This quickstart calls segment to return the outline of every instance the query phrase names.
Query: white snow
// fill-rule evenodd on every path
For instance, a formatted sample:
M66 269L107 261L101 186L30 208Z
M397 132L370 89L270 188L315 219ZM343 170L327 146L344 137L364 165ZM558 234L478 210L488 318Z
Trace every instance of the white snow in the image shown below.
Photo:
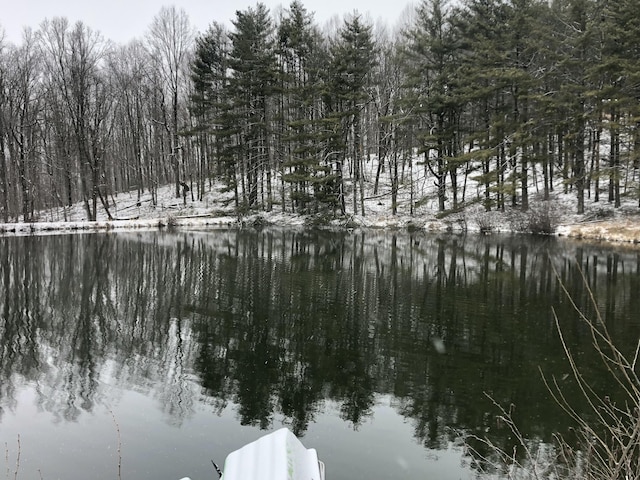
M388 173L381 176L378 192L374 194L373 185L377 161L369 160L365 174L365 215L353 214L353 201L349 194L352 179L345 178L347 217L338 216L327 226L354 228L413 229L442 232L517 232L526 231L528 219L535 214L550 215L558 235L598 241L640 243L640 210L635 199L625 197L622 207L615 210L607 201L593 202L590 198L585 199L585 215L576 215L576 199L574 192L562 193L563 186L558 184L549 201L543 201L541 187L532 183L530 187L530 212L524 214L517 208L501 212L485 212L480 203L468 206L461 212L442 217L438 211L435 187L430 179L424 177L424 167L417 167L414 175L405 177L398 193L398 215L391 214L391 188ZM201 201L193 200L189 191L185 205L182 198L175 198L175 185L167 185L158 189L156 206L152 205L150 193L144 193L138 202L137 192L122 193L109 198L111 213L115 219L110 221L104 209L99 206L96 222L88 222L82 202L69 207L39 212L37 222L0 224L0 234L20 235L65 233L85 231L150 230L171 226L177 228L218 228L241 227L257 223L290 228L303 227L309 221L308 217L290 213L290 205L285 213L280 205L275 205L271 212L257 211L242 217L235 213L230 193L224 191L222 184L214 184ZM469 202L482 192L469 180L465 200ZM410 199L414 199L414 213L410 214ZM409 178L413 178L413 198Z

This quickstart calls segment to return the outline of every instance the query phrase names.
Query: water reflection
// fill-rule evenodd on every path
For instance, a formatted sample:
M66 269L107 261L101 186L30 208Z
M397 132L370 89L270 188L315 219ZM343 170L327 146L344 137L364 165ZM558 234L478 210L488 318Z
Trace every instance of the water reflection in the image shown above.
M620 337L623 348L632 348L640 330L637 319L640 254L583 246L553 239L525 239L514 237L444 237L401 233L255 232L217 231L206 233L86 235L18 238L0 238L1 302L0 399L3 414L15 408L21 384L36 385L38 407L61 421L77 421L80 416L117 401L117 387L156 397L168 422L178 426L193 413L195 403L206 403L218 415L234 404L239 423L267 429L279 418L302 436L329 402L338 406L338 416L355 430L371 419L379 396L392 398L394 408L412 424L414 438L429 449L444 449L464 431L489 436L494 443L508 449L511 441L508 430L496 428L494 411L484 392L502 404L517 406L515 417L525 434L545 442L569 423L563 413L551 403L538 371L564 379L569 371L555 331L552 305L562 320L569 343L578 351L587 350L592 339L561 290L561 281L584 311L592 313L583 272L614 335ZM612 392L597 358L586 355L579 359L597 390ZM568 395L575 388L567 381Z

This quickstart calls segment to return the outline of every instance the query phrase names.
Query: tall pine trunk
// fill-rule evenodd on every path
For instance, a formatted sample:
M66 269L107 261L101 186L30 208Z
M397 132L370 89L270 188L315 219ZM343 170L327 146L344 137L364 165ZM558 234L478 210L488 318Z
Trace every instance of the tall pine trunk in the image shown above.
M584 203L585 197L584 193L585 183L585 164L584 139L585 131L584 108L584 102L580 101L580 108L576 120L575 140L574 149L574 182L576 190L577 202L577 214L584 214L585 205Z

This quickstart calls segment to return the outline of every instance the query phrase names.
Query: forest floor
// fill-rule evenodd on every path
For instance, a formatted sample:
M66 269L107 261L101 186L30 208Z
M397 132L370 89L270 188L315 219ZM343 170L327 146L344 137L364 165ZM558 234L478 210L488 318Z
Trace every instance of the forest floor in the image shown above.
M540 225L547 225L543 230L553 234L594 242L622 243L640 248L640 209L635 198L624 199L621 208L615 208L606 201L595 202L585 198L585 214L577 216L575 193L552 192L550 200L543 202L541 192L533 185L529 212L522 212L518 206L500 211L486 212L479 203L468 202L466 207L455 212L440 213L432 182L417 175L409 186L405 183L398 194L398 212L392 216L390 186L386 178L381 180L378 190L374 192L372 178L370 174L365 183L364 216L361 211L361 205L357 204L358 214L354 214L353 196L347 191L346 203L347 215L334 218L306 216L284 212L281 205L275 205L270 212L260 211L242 217L237 214L230 196L220 184L213 184L203 196L202 200L197 200L188 192L186 199L175 197L175 186L168 185L158 189L156 205L153 205L150 193L127 192L109 197L109 207L113 220L108 220L105 209L98 205L97 221L89 223L83 203L39 212L35 222L0 223L0 234L22 235L67 233L81 231L103 231L139 229L150 230L167 227L199 229L217 227L235 228L253 225L295 228L313 225L340 228L411 229L438 232L501 232L524 233L539 230ZM480 192L469 189L465 197L479 198Z

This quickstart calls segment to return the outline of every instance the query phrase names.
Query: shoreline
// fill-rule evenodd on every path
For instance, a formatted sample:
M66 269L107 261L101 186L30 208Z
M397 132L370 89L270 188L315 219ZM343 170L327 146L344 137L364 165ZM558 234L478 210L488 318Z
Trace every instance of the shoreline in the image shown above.
M613 220L600 220L560 225L556 229L556 235L574 239L616 245L639 246L640 242L640 221L636 218L624 217Z
M124 231L143 231L162 230L168 228L240 228L253 225L298 228L308 226L304 223L307 217L290 214L283 214L272 216L265 222L261 224L262 216L258 213L241 219L231 216L216 217L203 215L161 217L144 219L53 222L11 223L0 223L0 236L20 236ZM552 236L563 237L593 243L604 243L614 245L640 247L640 218L625 217L617 219L609 219L559 224ZM349 224L327 224L328 228L390 229L404 229L411 228L415 231L433 232L443 233L451 230L451 226L445 222L439 221L427 220L422 228L415 226L416 218L406 218L399 217L390 222L388 218L383 221L367 221L366 217L362 218L353 218ZM494 233L524 233L506 230L496 229ZM481 233L473 229L468 229L457 233Z

